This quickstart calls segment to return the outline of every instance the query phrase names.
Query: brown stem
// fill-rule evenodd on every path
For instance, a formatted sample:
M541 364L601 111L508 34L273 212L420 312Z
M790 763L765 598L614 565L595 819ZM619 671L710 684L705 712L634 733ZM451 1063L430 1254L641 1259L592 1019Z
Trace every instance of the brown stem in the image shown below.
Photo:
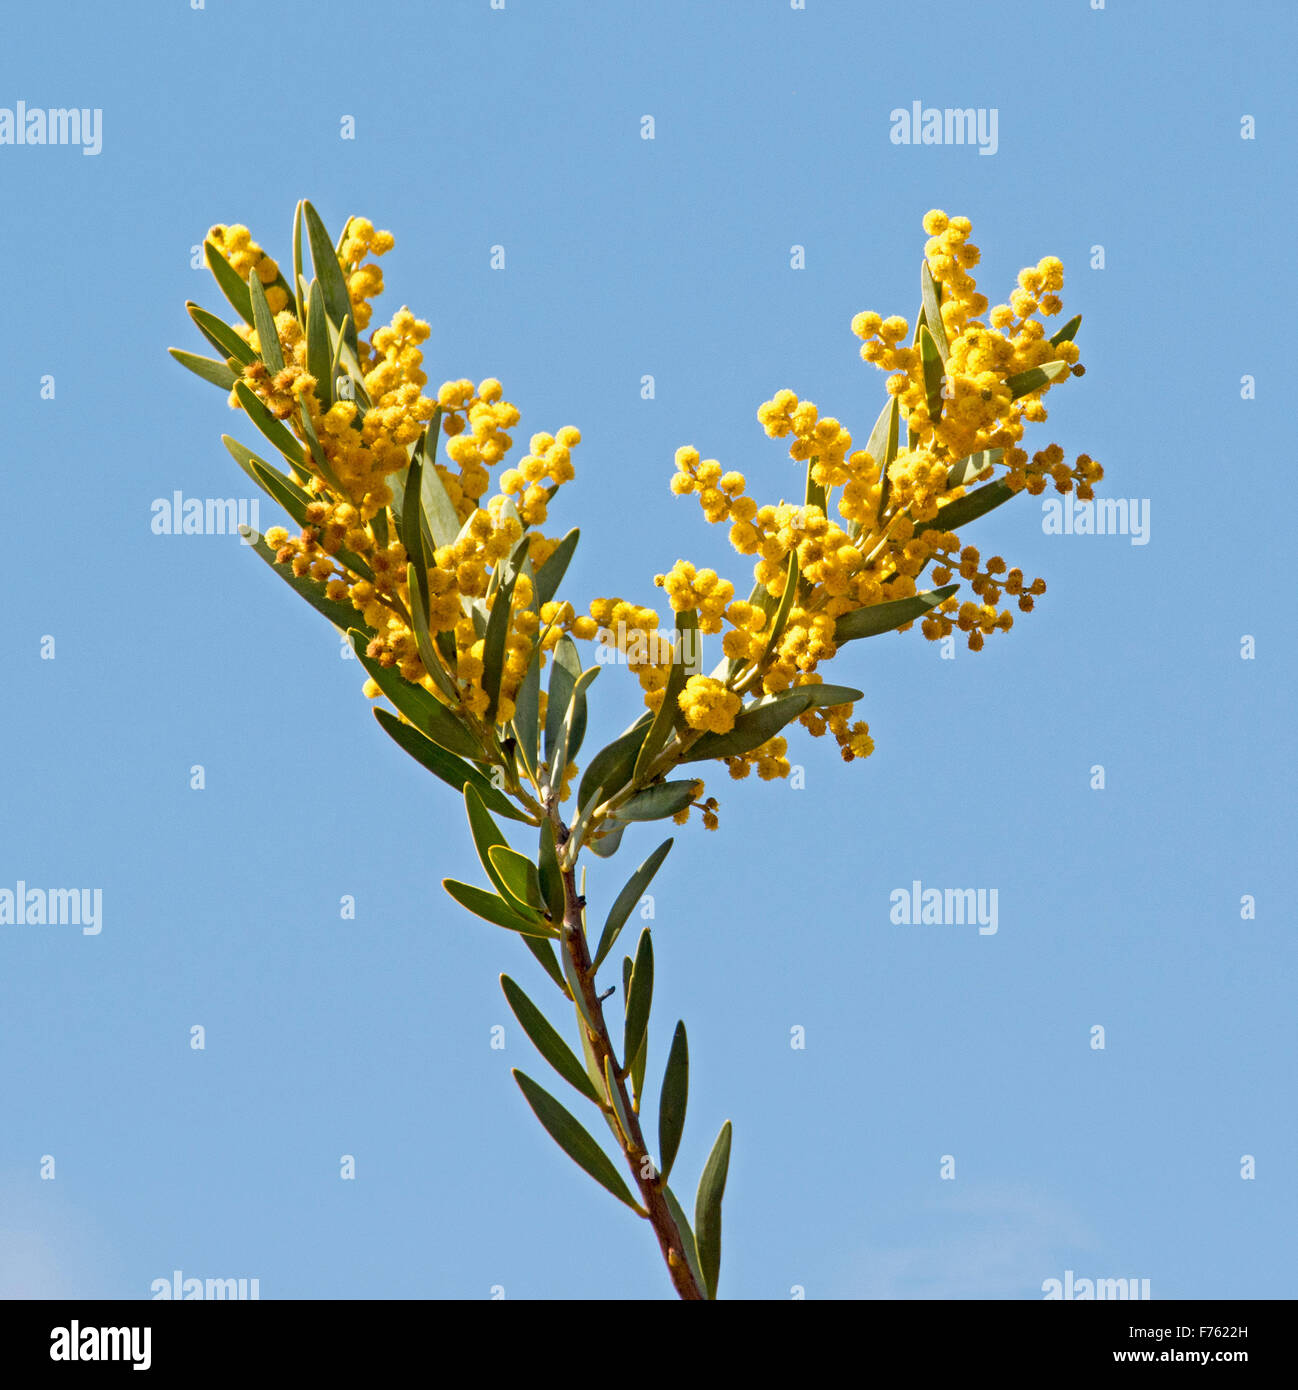
M658 1173L650 1164L651 1177L641 1176L647 1151L636 1110L632 1105L602 1013L602 1004L594 985L594 975L583 923L583 901L578 893L574 865L562 870L565 907L561 949L569 954L574 977L580 984L585 1013L596 1025L593 1031L583 1018L579 1023L587 1032L593 1054L601 1069L609 1061L607 1071L619 1093L622 1113L627 1116L630 1133L624 1136L623 1151L659 1244L673 1284L681 1299L705 1301L706 1296L695 1279L685 1254L683 1239L665 1199ZM559 818L552 796L548 804L559 845L567 839L569 831Z

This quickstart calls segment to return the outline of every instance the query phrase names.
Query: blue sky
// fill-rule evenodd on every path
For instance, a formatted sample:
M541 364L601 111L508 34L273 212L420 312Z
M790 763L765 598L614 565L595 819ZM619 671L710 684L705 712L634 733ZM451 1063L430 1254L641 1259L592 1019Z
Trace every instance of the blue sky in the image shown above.
M553 523L584 531L565 595L658 599L651 578L682 556L748 582L744 564L667 483L678 444L721 459L772 500L801 491L795 468L755 422L756 406L787 385L865 436L884 397L847 326L862 308L914 317L926 209L970 215L993 303L1043 254L1060 255L1088 375L1055 393L1035 437L1104 463L1102 493L1148 504L1150 537L1044 535L1039 502L1022 497L965 536L1049 581L1049 593L1009 636L946 661L915 632L845 647L829 678L860 687L878 752L848 767L824 744L794 741L806 788L714 778L722 830L686 829L655 884L657 992L649 1071L660 1075L675 1018L690 1028L691 1107L675 1185L689 1193L721 1121L734 1121L722 1296L1038 1298L1051 1277L1148 1277L1154 1297L1292 1297L1294 950L1283 846L1292 844L1294 625L1281 574L1286 477L1284 303L1295 192L1289 70L1298 20L1287 3L1136 5L1121 0L908 7L868 3L537 3L335 4L172 1L107 10L53 3L30 12L0 53L0 104L101 108L102 152L0 145L0 239L8 264L7 614L0 649L6 795L0 803L0 883L102 888L102 931L0 924L0 1294L146 1297L159 1276L253 1277L273 1297L669 1297L651 1233L573 1168L528 1114L508 1069L545 1073L499 994L504 970L550 1006L545 979L516 941L461 912L440 890L442 876L476 877L461 807L379 733L332 632L230 537L153 535L154 498L247 495L219 433L254 434L164 349L204 350L182 304L223 305L190 251L214 221L245 221L272 254L287 256L293 203L310 196L334 230L352 212L396 233L381 310L407 304L432 323L430 378L500 376L528 431L578 424L585 437ZM999 930L891 924L889 893L912 884L997 889ZM913 104L998 110L998 151L891 143L890 111ZM614 669L597 682L587 753L635 717L635 681ZM590 872L595 916L662 835L650 825Z

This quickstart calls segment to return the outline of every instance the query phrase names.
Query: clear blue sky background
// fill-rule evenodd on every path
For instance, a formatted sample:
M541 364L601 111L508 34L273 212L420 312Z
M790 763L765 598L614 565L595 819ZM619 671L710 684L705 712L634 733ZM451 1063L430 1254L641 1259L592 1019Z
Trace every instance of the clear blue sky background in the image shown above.
M101 886L104 929L0 926L0 1293L144 1297L159 1276L256 1277L268 1297L656 1297L670 1294L650 1232L564 1159L525 1108L508 1068L546 1075L499 994L499 971L553 994L518 942L460 912L438 883L476 874L461 807L377 730L332 632L233 539L152 535L153 498L248 494L218 434L255 435L164 349L204 350L182 303L222 304L190 250L213 221L246 221L270 251L286 257L294 200L309 195L334 229L353 211L396 233L384 305L431 318L430 377L500 375L529 432L575 422L586 437L554 523L584 528L567 594L660 598L651 578L681 555L747 580L722 533L666 488L675 447L693 442L774 500L802 485L754 410L786 384L865 434L884 396L847 325L865 307L914 317L926 209L971 215L993 303L1043 254L1061 255L1088 374L1054 395L1036 438L1103 461L1106 494L1150 500L1152 539L1049 536L1025 497L967 535L1049 582L1049 594L1009 637L947 662L916 633L846 647L831 678L861 686L878 753L849 768L826 743L795 742L807 789L715 778L723 829L688 827L656 883L656 1077L678 1015L691 1031L691 1111L676 1184L689 1194L721 1120L735 1122L721 1292L732 1297L1037 1297L1052 1276L1149 1278L1154 1297L1294 1296L1294 980L1290 889L1294 610L1281 581L1291 443L1286 332L1294 208L1293 7L1286 3L940 3L685 3L331 4L171 1L122 7L41 5L9 29L0 63L0 104L102 107L103 152L0 147L0 241L6 261L6 615L0 647L0 885ZM1000 932L890 924L889 892L912 883L998 889ZM913 103L999 109L999 151L891 145L889 111ZM648 826L591 875L595 916L662 834ZM615 670L596 683L593 740L634 717L635 681Z

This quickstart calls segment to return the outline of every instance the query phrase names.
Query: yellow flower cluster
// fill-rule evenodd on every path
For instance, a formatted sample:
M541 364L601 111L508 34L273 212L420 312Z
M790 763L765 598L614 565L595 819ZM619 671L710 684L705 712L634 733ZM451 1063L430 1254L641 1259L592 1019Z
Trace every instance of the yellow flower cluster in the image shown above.
M742 697L727 687L723 681L708 676L692 676L687 681L677 701L690 729L724 735L733 729L736 717L742 708Z
M340 398L325 406L307 369L306 335L287 296L273 284L280 272L242 226L214 228L210 237L242 277L255 270L267 289L285 368L272 375L259 361L243 370L242 377L275 417L287 423L302 445L312 497L299 535L274 526L264 535L278 562L322 584L329 599L350 604L371 634L366 655L478 720L491 703L483 682L485 645L479 629L502 593L491 581L496 567L516 550L527 529L544 521L550 489L573 478L572 452L582 437L574 427L532 436L530 455L502 476L500 493L488 499L489 469L505 461L520 414L496 379L448 381L430 398L421 349L431 329L404 307L357 346L363 399ZM432 463L463 528L456 540L435 550L427 569L429 637L451 634L455 653L438 649L442 681L426 670L413 624L407 562L388 478L408 466L412 447L439 413L446 457ZM599 626L566 603L546 602L536 611L533 584L524 572L513 587L495 722L501 725L513 717L517 693L538 638L545 656L566 632L589 641ZM394 238L361 217L349 221L338 255L358 330L367 327L383 283L379 267L365 259L391 250ZM534 570L547 560L559 541L530 530L528 551ZM254 328L235 329L258 352L262 349ZM442 683L449 677L458 698L449 701ZM566 794L577 765L571 763L563 778ZM381 693L371 680L365 693Z
M720 578L713 569L696 570L689 562L678 560L669 573L656 576L655 583L665 589L673 612L697 611L699 629L705 633L718 633L721 629L722 617L734 594L733 584Z
M219 224L210 228L206 237L224 256L241 280L246 282L250 273L255 271L259 281L266 287L267 302L273 314L287 307L289 294L274 282L279 278L279 267L251 237L250 229L240 224L227 225Z

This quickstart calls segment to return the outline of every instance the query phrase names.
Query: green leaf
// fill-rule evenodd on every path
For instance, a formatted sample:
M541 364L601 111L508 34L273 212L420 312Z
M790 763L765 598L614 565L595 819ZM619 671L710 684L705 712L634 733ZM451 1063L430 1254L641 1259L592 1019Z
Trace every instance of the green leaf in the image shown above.
M558 988L564 993L565 997L569 997L568 988L552 942L523 934L522 941Z
M696 609L676 613L676 633L671 665L664 695L637 756L632 776L637 781L647 776L650 765L666 745L674 730L684 720L678 699L691 675L697 674L698 657L701 650Z
M958 589L958 584L952 583L935 590L924 591L912 597L889 601L844 614L837 620L835 628L835 642L839 644L892 631L922 616L942 602Z
M546 904L541 888L537 868L528 857L508 846L496 845L489 850L489 858L499 877L512 908L521 913L529 911L540 913L545 910Z
M638 868L620 892L607 918L594 959L593 969L598 969L616 941L625 923L643 895L645 889L653 878L671 849L674 842L671 837L660 845Z
M561 775L563 768L555 768L555 753L581 670L580 656L571 637L564 633L554 648L548 694L545 733L545 757L553 772Z
M450 879L443 879L443 887L460 905L481 918L491 923L524 935L543 937L554 937L558 934L553 927L537 918L526 918L513 911L509 903L502 897L481 888Z
M600 667L593 667L580 674L573 687L567 712L563 719L551 762L551 779L562 782L562 773L577 756L583 740L587 723L587 707L586 692L599 673Z
M536 777L538 762L539 724L539 701L541 650L538 645L533 651L530 662L516 696L513 729L519 752L530 776Z
M323 293L318 279L312 279L309 292L307 315L307 370L316 380L315 392L323 411L328 411L333 403L332 355Z
M493 885L502 896L507 898L508 894L503 877L492 861L491 850L498 847L507 847L507 842L487 810L482 798L471 785L464 788L466 809L472 837L481 863Z
M789 552L786 570L786 580L774 618L768 628L768 633L762 661L773 651L783 634L796 599L799 576L799 565L797 552L795 548Z
M699 1288L706 1292L706 1285L699 1262L695 1238L688 1219L671 1189L664 1183L662 1190L664 1198L685 1246L682 1252Z
M898 452L900 428L900 412L899 399L894 395L884 407L873 428L865 449L880 469L880 482L881 490L879 508L881 514L887 505L890 486L888 471ZM854 540L860 534L860 522L853 521L849 527L849 533Z
M444 705L422 686L406 680L395 667L385 667L367 655L365 635L357 630L352 637L352 645L361 664L392 704L423 733L449 752L478 761L484 758L484 751L474 734Z
M1004 454L1004 449L999 447L994 449L980 451L964 457L952 465L948 473L947 484L949 488L963 486L986 468L1000 463ZM917 526L916 534L924 527Z
M229 392L238 378L225 361L198 355L175 348L169 348L168 352L177 362L201 378Z
M580 1023L597 1035L600 1030L599 1022L588 1004L571 950L565 945L561 945L560 950L562 968L569 994L574 1002ZM599 1074L597 1066L592 1072L592 1080L598 1080ZM593 1061L593 1054L588 1053L588 1057ZM584 1041L588 1045L589 1039Z
M566 572L579 539L579 529L574 528L565 535L548 558L536 572L534 587L538 612L541 605L552 600Z
M926 258L922 264L921 277L922 300L926 324L934 340L943 364L947 361L949 350L945 329L940 309L940 287L935 281Z
M399 533L419 594L422 611L427 614L429 602L428 575L429 559L424 546L424 528L421 486L423 463L422 450L416 448L409 464L404 483L404 495L400 516Z
M414 566L407 563L407 588L410 601L412 627L415 635L418 652L425 669L445 696L450 700L458 702L460 698L459 689L446 669L447 662L453 666L455 656L453 635L451 641L452 652L443 663L439 658L439 652L445 652L445 648L435 644L435 640L430 631L430 622L414 572Z
M925 382L927 411L931 422L939 421L943 405L942 391L944 379L943 358L939 351L934 337L926 323L919 330L919 343L923 373Z
M205 259L220 289L240 317L250 326L254 324L252 306L247 285L238 275L223 254L211 240L205 240L204 245Z
M699 783L697 779L664 782L650 786L637 793L613 813L614 818L620 821L646 821L660 819L674 815L692 803L699 790Z
M650 930L646 927L640 934L630 983L626 999L624 1046L624 1060L628 1066L637 1056L644 1041L651 1009L654 978L654 963Z
M679 1148L685 1120L688 1092L688 1047L684 1022L678 1020L670 1049L659 1101L658 1125L661 1181L665 1182L669 1176Z
M1049 340L1051 345L1058 346L1061 342L1074 340L1077 331L1082 321L1082 315L1078 314L1062 326Z
M273 375L281 371L285 365L273 315L269 309L264 287L254 269L249 274L247 281L253 313L254 324L258 337L261 357L268 371Z
M238 380L234 389L239 402L248 416L270 443L294 465L301 468L305 468L305 457L301 445L283 424L273 416L244 380Z
M320 217L309 201L303 201L303 207L315 276L322 288L328 315L340 330L353 355L357 352L356 328L350 321L351 303L345 280L334 246Z
M1069 364L1061 360L1055 360L1014 375L1006 379L1006 385L1010 387L1013 400L1042 388L1071 372Z
M863 692L850 687L832 684L820 683L799 687L812 691L813 697L810 708L819 708L856 703L865 698Z
M581 1064L542 1012L509 976L501 974L500 982L510 1007L526 1035L541 1054L559 1074L586 1098L597 1104L602 1104L603 1100Z
M619 1142L630 1142L633 1131L631 1120L625 1105L622 1092L618 1085L614 1065L610 1056L606 1054L603 1061L604 1085L609 1102L612 1106L619 1130Z
M598 752L584 771L579 787L578 804L584 808L596 790L603 786L611 796L620 790L631 778L638 751L645 738L654 715L647 710L635 723L616 739Z
M257 353L222 320L192 302L186 302L186 308L193 321L211 345L226 358L233 358L245 366L259 360Z
M488 703L484 716L484 723L490 726L494 723L499 701L506 646L511 617L511 602L517 573L499 586L488 617L484 637L482 686L488 697Z
M541 823L539 842L538 865L542 897L553 921L560 922L564 920L566 901L562 874L558 863L553 823L547 816Z
M731 1145L732 1124L728 1120L722 1127L704 1168L697 1191L694 1224L700 1265L705 1281L705 1290L709 1299L716 1299L721 1260L721 1210L727 1176Z
M428 529L435 547L439 548L454 543L462 526L436 465L436 456L442 418L440 406L423 433L420 444L424 462L421 483L421 497Z
M638 1213L644 1214L643 1209L633 1198L610 1159L570 1112L523 1072L514 1068L513 1074L529 1105L542 1125L569 1157L614 1196Z
M289 564L275 564L275 553L258 533L246 527L242 532L251 542L250 547L269 565L272 570L313 607L343 633L355 628L366 642L375 634L369 629L364 627L358 613L349 601L339 602L326 597L325 585L309 576L295 576Z
M306 525L306 509L311 499L300 486L254 454L240 442L227 435L222 435L222 441L245 473L300 526Z
M605 827L605 833L599 838L592 838L589 842L589 847L592 853L601 858L610 858L618 851L626 826L624 822L615 822Z
M341 484L319 441L307 402L308 393L304 390L297 394L300 422L308 444L309 453L315 469L325 480L336 496L346 496L347 492ZM353 569L358 562L367 571L368 566L350 551L340 547L335 555Z
M303 269L302 246L303 200L299 200L295 207L292 243L293 290L297 319L305 325L305 308L303 296Z
M732 730L724 734L706 733L684 753L683 762L735 756L752 751L774 737L789 723L817 702L817 686L801 686L757 699L738 715Z
M941 507L933 521L916 524L914 532L916 536L929 529L956 531L1017 495L1002 478L991 481L972 492Z
M408 754L422 766L462 794L465 784L472 784L489 810L513 820L531 824L533 819L516 806L475 767L445 750L413 726L384 708L375 706L373 712L382 729Z

